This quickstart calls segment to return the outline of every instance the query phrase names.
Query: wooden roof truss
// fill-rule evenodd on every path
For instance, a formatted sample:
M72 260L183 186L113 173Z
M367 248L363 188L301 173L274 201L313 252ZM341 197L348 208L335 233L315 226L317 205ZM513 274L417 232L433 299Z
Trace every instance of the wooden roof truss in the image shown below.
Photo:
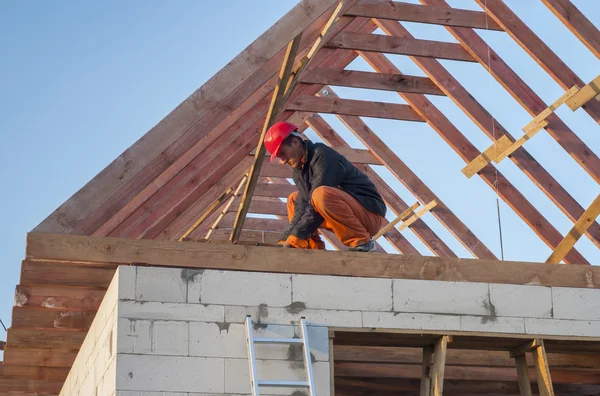
M424 207L435 202L429 213L475 258L489 260L498 258L436 194L360 117L372 117L428 124L465 161L465 175L478 176L554 251L551 263L590 264L573 245L582 234L600 249L599 198L586 210L526 149L531 142L521 138L545 130L597 184L600 180L600 158L561 119L486 43L474 28L509 34L570 96L563 101L574 110L583 111L600 124L599 80L584 82L500 0L475 0L484 11L451 9L443 0L420 0L421 5L379 0L304 0L275 24L33 230L40 233L169 241L198 240L276 243L288 220L285 199L293 190L290 168L267 161L261 137L275 120L288 120L317 134L322 141L344 154L374 182L391 212L400 217L417 203ZM57 394L116 266L105 262L89 266L67 261L59 265L44 259L24 261L17 295L27 296L25 302L15 307L0 379L0 389L27 394ZM481 64L531 116L534 124L525 128L528 135L508 132L437 59ZM565 238L493 163L502 159L513 162L575 225ZM545 5L600 59L600 31L567 0L542 0ZM492 146L481 153L426 95L447 96L492 140ZM421 218L415 218L407 227L433 255L452 261L458 254ZM340 98L332 86L397 92L407 105ZM403 25L403 21L442 25L458 40L454 43L415 39ZM72 331L68 343L53 351L41 344L59 330L52 327L59 311L84 312L59 332ZM422 253L394 226L383 237L400 253L417 256ZM388 53L408 56L428 77L406 75L387 57ZM366 148L355 149L319 114L333 114ZM415 197L407 203L377 172L373 166L383 166ZM344 70L358 56L371 65L373 72ZM345 249L334 236L324 230L323 235L336 249ZM49 308L41 303L51 297L60 297L60 306ZM372 34L378 28L386 34Z

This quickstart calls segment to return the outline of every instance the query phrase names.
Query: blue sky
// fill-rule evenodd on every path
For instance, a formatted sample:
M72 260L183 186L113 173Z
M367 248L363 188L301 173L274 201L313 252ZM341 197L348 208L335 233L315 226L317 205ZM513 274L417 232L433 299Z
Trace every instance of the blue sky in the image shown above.
M192 0L165 1L143 0L91 2L63 1L3 1L0 5L0 176L4 187L0 196L1 230L0 318L8 325L25 245L25 234L114 159L292 7L295 0L276 0L215 2ZM499 257L495 194L480 178L467 179L459 172L465 164L428 125L366 118L366 122L475 233ZM537 0L507 0L507 4L586 82L600 74L600 62ZM458 79L515 137L532 118L477 64L442 62ZM525 147L586 208L600 191L600 187L542 130ZM548 104L564 92L506 33L482 32L484 38ZM543 261L550 253L550 249L501 201L505 259ZM498 167L564 235L573 225L514 164L505 160ZM584 112L562 108L557 112L591 149L600 156L600 127ZM482 151L492 142L447 98L433 97L433 102ZM397 94L337 88L341 97L405 103ZM454 42L443 27L405 24L415 37ZM424 220L462 257L470 256L430 214ZM600 27L600 2L593 0L574 1L596 25ZM600 263L600 252L584 236L576 246L591 262ZM409 204L417 201L385 168L380 172ZM393 56L393 60L405 74L424 75L405 57ZM363 147L334 117L324 116L356 148ZM471 0L448 1L452 6L478 10L478 6ZM425 247L409 232L404 234L425 254ZM371 70L359 59L349 67L358 70Z

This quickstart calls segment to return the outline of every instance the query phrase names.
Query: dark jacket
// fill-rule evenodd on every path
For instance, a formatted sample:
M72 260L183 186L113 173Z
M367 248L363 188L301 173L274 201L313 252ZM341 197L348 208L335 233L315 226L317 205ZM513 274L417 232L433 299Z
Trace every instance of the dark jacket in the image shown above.
M311 205L312 192L319 186L328 186L338 188L348 193L358 200L366 209L381 216L385 216L386 206L373 183L347 159L333 149L324 144L305 141L306 161L301 169L294 169L293 179L299 191L295 203L294 217L284 233L282 240L286 240L289 235L293 235L301 239L306 239L320 226L324 219Z

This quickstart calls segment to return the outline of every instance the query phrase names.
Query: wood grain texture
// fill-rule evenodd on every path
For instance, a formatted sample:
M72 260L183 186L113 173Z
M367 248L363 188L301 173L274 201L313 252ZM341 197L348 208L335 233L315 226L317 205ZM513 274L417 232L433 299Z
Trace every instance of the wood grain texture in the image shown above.
M467 282L482 282L589 288L600 288L600 268L592 266L559 266L547 264L507 261L427 257L420 256L371 254L363 255L353 252L338 252L308 251L292 249L278 249L229 245L225 246L198 243L190 244L173 241L137 240L126 238L99 238L50 234L28 233L27 257L31 259L45 259L119 263L128 264L133 262L180 267L223 269L284 273L321 274L349 276L437 280Z

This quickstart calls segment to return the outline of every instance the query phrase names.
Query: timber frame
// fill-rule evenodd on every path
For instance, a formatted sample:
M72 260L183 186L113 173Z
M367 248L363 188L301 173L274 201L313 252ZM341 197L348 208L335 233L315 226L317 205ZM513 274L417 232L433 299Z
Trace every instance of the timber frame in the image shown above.
M595 189L600 181L600 158L553 110L562 103L600 123L600 78L584 82L501 0L474 0L482 11L451 9L444 0L420 0L420 4L375 0L303 0L42 222L28 236L27 258L23 261L17 296L27 296L26 301L15 306L6 344L0 343L5 352L0 372L0 396L57 395L118 264L173 265L182 267L466 281L600 288L600 272L574 246L582 235L600 249L600 196L588 207L583 207L526 149L535 143L534 133L548 133L593 180ZM287 223L286 197L295 191L289 167L269 162L261 141L268 127L280 119L298 124L300 133L314 132L322 141L342 153L373 181L401 228L391 225L382 236L400 255L390 254L378 243L379 255L366 257L346 252L303 252L273 249ZM464 162L466 177L479 176L554 253L538 261L581 265L557 265L501 261L440 197L360 117L373 117L429 125ZM438 59L481 65L531 116L532 122L521 131L508 131L453 76ZM552 105L543 101L477 33L477 29L510 36L566 93ZM513 162L573 224L573 229L564 236L493 163L503 160ZM541 0L596 57L600 58L600 31L568 0ZM428 95L448 97L491 141L489 149L481 151L433 104ZM335 86L396 92L406 104L352 100L337 95ZM441 25L455 37L456 43L415 39L402 22ZM428 77L405 75L386 55L397 54L409 57ZM320 114L333 114L366 148L356 150ZM382 166L412 194L408 203L376 172ZM68 311L82 313L59 332L53 323L58 314ZM359 56L374 69L370 72L345 70ZM460 259L448 244L448 237L463 246L472 257ZM443 236L420 216L426 212L447 231ZM336 250L346 249L330 232L321 232ZM51 309L43 306L44 299L60 296L61 305ZM405 236L410 232L428 249L424 254ZM55 351L42 346L44 342L61 344Z

